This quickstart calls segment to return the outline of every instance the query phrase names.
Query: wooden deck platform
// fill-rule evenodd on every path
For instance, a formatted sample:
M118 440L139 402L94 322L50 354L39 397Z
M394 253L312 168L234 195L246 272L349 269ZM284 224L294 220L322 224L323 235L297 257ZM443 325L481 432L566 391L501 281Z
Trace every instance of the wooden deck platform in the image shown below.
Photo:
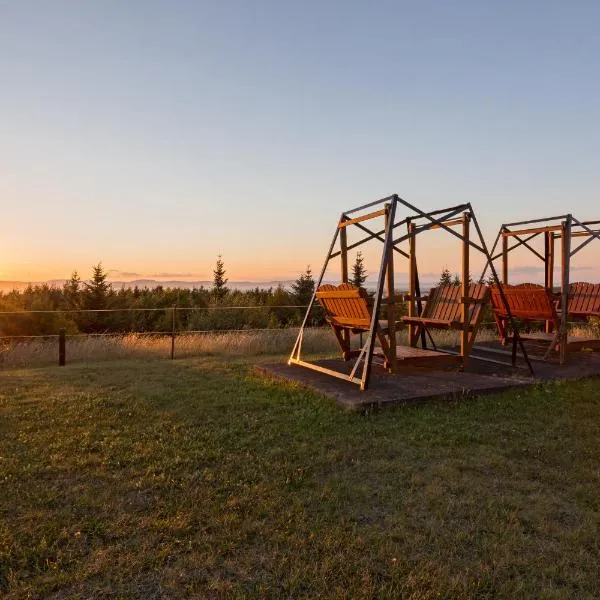
M582 351L600 351L600 339L591 337L575 336L569 335L567 342L567 351L571 351L575 352ZM548 344L552 342L554 335L541 332L536 332L534 333L522 333L521 336L525 340L545 342Z
M430 349L424 349L413 347L400 345L396 347L396 357L401 366L427 367L434 368L443 369L444 367L451 368L455 367L461 361L460 356L453 355L446 353Z
M349 410L363 410L374 407L435 399L451 399L472 394L483 394L519 386L526 385L531 382L509 375L501 376L453 371L425 369L416 367L401 369L398 373L390 374L378 366L374 366L369 389L362 393L357 385L331 377L319 372L293 365L289 366L285 363L275 363L256 367L265 375L298 383L335 400L342 407ZM349 364L340 359L324 359L316 362L322 367L343 371Z
M342 407L349 410L356 410L433 400L453 399L475 395L496 393L513 388L533 385L543 381L600 377L600 353L594 352L572 353L566 365L559 365L558 361L534 362L535 376L531 378L520 360L516 369L509 364L508 357L497 353L508 350L497 342L479 343L474 350L466 372L451 370L440 359L440 352L428 351L413 352L405 347L399 347L399 371L391 375L378 365L374 365L369 389L363 392L357 386L346 381L295 365L288 366L286 362L260 365L256 368L264 375L300 384L334 400ZM352 363L337 359L323 359L316 362L319 366L349 373ZM532 340L525 342L529 352L535 354L536 344L547 348L541 341ZM493 361L507 361L506 364L479 360L475 356ZM433 360L437 367L431 368L427 360ZM442 354L451 360L456 357Z

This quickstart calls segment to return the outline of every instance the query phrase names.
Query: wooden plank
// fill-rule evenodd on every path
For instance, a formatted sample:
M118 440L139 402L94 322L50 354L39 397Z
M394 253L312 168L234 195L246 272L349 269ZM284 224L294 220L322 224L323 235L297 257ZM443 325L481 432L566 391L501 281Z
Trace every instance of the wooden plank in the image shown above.
M297 359L291 359L287 362L290 364L294 364L322 373L359 385L362 383L361 379L354 377L350 377L349 375L308 362Z
M571 237L589 237L594 235L595 234L600 234L600 230L593 230L593 233L588 232L586 231L572 232Z
M463 220L462 218L456 218L458 219L453 219L441 222L442 223L431 225L425 225L423 231L427 230L431 230L438 229L445 227L449 227L462 224ZM416 231L418 234L421 229L420 227L416 227Z
M347 239L347 230L343 227L340 231L340 241L341 263L341 279L342 283L348 283L348 262ZM344 341L344 345L349 348L350 342L350 332L345 329L342 333L342 337ZM342 219L345 218L345 214Z
M320 300L324 299L324 300L340 298L361 298L361 294L359 288L349 289L345 289L323 290L321 287L317 292L317 298Z
M375 211L362 216L347 220L340 221L338 227L343 228L353 224L381 216L384 216L386 213L386 209L380 209L382 210Z
M416 252L416 236L414 223L412 221L407 224L408 233L410 234L409 241L409 292L408 315L413 316L417 315L416 292L417 273ZM417 342L413 325L409 323L408 332L409 346L415 346Z
M518 230L506 230L502 232L502 237L510 237L530 234L535 233L539 233L555 231L561 231L561 225L556 225L554 226L547 226L535 228L531 228Z
M502 231L502 238L501 242L502 246L502 283L507 286L508 283L508 238L504 235L505 231Z
M395 306L393 299L395 293L394 286L394 262L393 247L391 243L387 249L388 256L386 284L386 291L388 299L387 306L388 329L387 330L389 349L388 361L391 372L395 372L396 368L396 333L395 329L396 313ZM390 216L389 207L386 206L385 213L385 221L386 229L390 224Z
M561 283L561 301L560 305L561 309L560 324L559 330L560 336L560 364L564 364L567 359L568 313L568 294L570 271L571 245L571 232L572 222L571 215L567 215L566 219L561 225L561 235L562 239L561 256L561 268L562 272Z

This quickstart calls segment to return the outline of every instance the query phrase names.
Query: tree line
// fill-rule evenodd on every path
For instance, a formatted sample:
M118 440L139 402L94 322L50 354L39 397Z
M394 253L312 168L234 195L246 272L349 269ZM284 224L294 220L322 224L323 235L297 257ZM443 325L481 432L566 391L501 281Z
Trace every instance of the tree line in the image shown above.
M264 289L258 287L244 291L229 288L223 261L219 255L213 273L213 286L209 288L201 287L192 289L156 287L114 289L101 263L93 266L90 279L84 282L76 271L62 287L49 286L48 284L30 285L22 291L0 292L0 312L12 312L17 314L0 314L0 335L11 336L55 334L64 327L68 334L84 333L169 332L173 325L173 307L191 310L175 310L176 329L190 331L289 327L300 324L305 311L299 307L308 304L313 293L315 283L309 266L288 290L281 286ZM322 324L323 316L314 310L313 324Z
M223 258L219 255L214 266L212 287L187 288L143 287L114 289L101 263L93 266L90 279L84 282L75 270L64 286L30 285L22 291L0 292L0 312L10 312L16 314L0 314L0 336L54 335L63 327L69 334L88 333L167 332L173 328L173 317L177 331L209 331L292 327L300 325L315 288L315 282L310 266L296 279L289 290L281 286L266 289L257 287L246 291L229 288ZM358 251L350 273L350 282L365 290L367 272L362 254ZM311 313L309 325L325 325L324 316L318 304ZM457 276L452 277L445 268L440 277L440 283L461 283Z

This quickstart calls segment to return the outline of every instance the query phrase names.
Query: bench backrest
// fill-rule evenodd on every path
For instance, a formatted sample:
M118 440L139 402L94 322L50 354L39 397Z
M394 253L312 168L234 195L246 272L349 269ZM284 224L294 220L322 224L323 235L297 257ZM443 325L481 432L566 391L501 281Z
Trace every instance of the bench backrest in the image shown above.
M456 323L462 323L462 286L458 285L440 285L431 290L421 316L424 318L445 321ZM486 297L488 292L486 284L469 284L469 298L480 302L467 304L468 323L474 323L478 322L483 306L483 301Z
M368 328L370 326L372 314L368 294L363 290L349 283L342 283L337 286L329 284L324 284L319 287L316 293L316 296L326 313L328 319L333 325L347 326L351 326L359 328Z
M507 285L501 285L512 316L516 318L528 320L543 320L558 321L553 298L549 291L542 287L515 287ZM508 317L508 313L502 299L498 286L494 285L491 288L491 302L494 313L497 317L504 318Z
M578 316L600 316L600 284L594 284L583 282L577 282L569 285L568 298L568 314Z

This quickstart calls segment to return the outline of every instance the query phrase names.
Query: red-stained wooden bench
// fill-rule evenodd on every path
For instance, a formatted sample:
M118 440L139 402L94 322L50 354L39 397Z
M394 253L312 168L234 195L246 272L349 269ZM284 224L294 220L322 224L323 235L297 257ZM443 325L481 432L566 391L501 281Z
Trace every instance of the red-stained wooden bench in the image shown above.
M343 332L348 331L356 333L369 331L372 320L372 304L371 299L365 291L349 283L343 283L337 286L329 284L324 284L319 287L316 293L317 298L324 310L327 322L331 325L337 340L341 348L344 360L348 360L352 357L359 355L360 350L352 350L347 337ZM387 362L390 358L390 349L386 335L388 331L388 321L378 321L375 332L383 350Z
M550 322L555 333L545 356L546 359L550 352L557 344L559 340L560 321L556 309L554 295L544 287L530 284L526 286L517 286L501 285L510 312L513 317L525 322L538 321ZM507 308L502 299L498 286L491 286L491 303L494 316L498 329L501 342L505 344L509 338L507 334L506 327L509 316Z
M569 284L568 295L568 316L581 318L590 317L600 317L600 284L594 284L583 282L577 282Z
M468 330L468 338L465 350L464 361L468 357L483 315L483 308L489 297L488 287L484 284L469 284L468 297L462 298L462 286L441 285L432 289L429 294L421 315L401 318L403 323L414 326L409 343L414 346L424 330L431 329L443 329ZM466 324L463 319L462 305L467 303Z

